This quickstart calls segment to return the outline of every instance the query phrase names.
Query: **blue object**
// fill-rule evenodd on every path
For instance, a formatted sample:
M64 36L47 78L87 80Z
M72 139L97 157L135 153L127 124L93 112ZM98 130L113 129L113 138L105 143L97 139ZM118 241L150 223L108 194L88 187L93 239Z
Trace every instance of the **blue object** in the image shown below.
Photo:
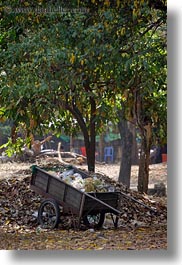
M114 160L114 149L111 145L110 147L105 147L104 150L104 161L107 162L107 160L109 157L112 163Z

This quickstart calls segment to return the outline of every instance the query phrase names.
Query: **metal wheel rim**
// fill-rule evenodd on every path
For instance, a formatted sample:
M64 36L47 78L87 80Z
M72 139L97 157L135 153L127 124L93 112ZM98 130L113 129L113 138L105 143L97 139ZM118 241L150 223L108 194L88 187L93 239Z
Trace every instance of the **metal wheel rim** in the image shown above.
M43 206L41 214L41 218L42 226L45 228L50 228L54 227L57 219L57 213L55 208L53 204L47 203Z

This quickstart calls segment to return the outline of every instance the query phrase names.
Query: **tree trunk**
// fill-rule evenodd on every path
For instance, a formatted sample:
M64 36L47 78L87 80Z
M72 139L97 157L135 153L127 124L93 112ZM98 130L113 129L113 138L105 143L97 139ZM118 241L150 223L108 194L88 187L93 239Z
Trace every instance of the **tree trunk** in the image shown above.
M139 163L138 183L138 191L144 193L142 192L147 193L148 189L149 177L149 172L150 156L151 138L151 124L148 124L148 125L142 128L140 128L141 134L141 147Z
M95 141L94 128L92 128L92 135L89 136L88 133L86 126L85 128L82 128L83 136L84 136L84 140L86 151L87 163L88 171L90 171L94 172L95 170Z
M139 160L138 159L138 148L136 138L136 126L134 125L132 125L133 142L132 145L132 165L138 165Z
M141 137L141 146L139 162L138 183L138 191L144 193L142 192L147 193L148 189L149 177L149 171L150 155L150 151L152 139L152 124L151 117L146 114L146 111L144 107L144 102L143 95L141 89L137 90L137 88L134 92L134 103L135 101L134 107L134 111L137 124L140 131Z
M73 97L71 105L66 102L62 103L62 105L61 106L71 112L74 117L75 117L79 125L84 137L84 141L86 150L87 161L88 171L95 171L95 160L96 140L96 131L95 127L96 121L96 104L95 100L91 95L90 98L90 113L89 128L88 128L83 116L77 106L75 97ZM87 89L88 91L89 89L89 85Z
M96 142L96 135L95 124L96 106L95 100L91 97L90 98L91 110L90 127L90 141L88 147L88 149L86 145L87 162L88 170L94 172L95 172L95 160Z
M99 143L99 159L102 163L104 159L104 154L103 149L104 151L104 135L105 134L101 133Z
M15 124L13 124L11 130L11 139L13 144L15 144L17 139L17 130L16 132L17 128Z
M124 184L129 188L130 186L131 166L132 156L132 144L133 136L131 130L130 123L127 121L121 118L118 124L118 128L121 136L121 145L122 153L120 167L119 177L118 181L123 183Z
M87 162L88 171L90 171L94 172L95 170L95 147L92 143L91 145L92 140L91 142L90 140L89 144L87 144L85 143L86 150Z
M73 110L69 108L74 115L78 122L82 131L84 137L84 141L86 150L87 161L88 171L90 171L94 172L95 170L95 158L96 142L96 138L95 121L96 105L95 100L91 97L90 96L90 101L91 111L90 115L89 130L87 127L81 114L75 105Z

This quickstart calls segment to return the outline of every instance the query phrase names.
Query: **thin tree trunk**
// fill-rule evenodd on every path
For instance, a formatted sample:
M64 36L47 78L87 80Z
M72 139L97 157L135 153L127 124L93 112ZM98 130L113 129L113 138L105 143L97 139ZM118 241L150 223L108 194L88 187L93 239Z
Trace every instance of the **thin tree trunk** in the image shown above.
M88 129L82 115L77 107L77 106L74 100L73 101L72 105L68 105L66 102L63 106L63 107L71 112L76 119L80 127L84 137L84 141L86 150L87 161L88 171L95 171L95 154L96 138L95 121L96 109L96 105L95 101L91 96L90 99L90 104L91 108L90 119L90 127L88 131Z
M91 136L89 137L87 129L83 130L83 129L82 127L83 137L84 135L84 140L86 151L87 163L88 171L93 171L94 173L95 169L95 142L94 138L95 138L93 134L91 138ZM94 134L94 128L92 128L92 133Z
M146 125L143 129L141 127L140 129L142 137L141 138L141 147L139 163L138 184L138 191L141 192L147 193L148 189L149 177L149 172L150 156L151 138L151 124Z
M17 128L15 124L14 123L11 129L11 139L13 144L15 144L17 139L17 131L16 130Z
M103 149L104 151L104 135L105 134L101 133L99 143L99 157L101 162L103 162L104 154Z
M132 147L132 165L138 165L139 160L138 159L138 148L136 138L136 126L134 125L132 125L133 142Z
M88 150L86 147L87 160L88 170L91 171L95 172L95 159L96 141L96 137L95 122L96 104L94 99L91 96L90 98L91 110L90 127L90 141Z
M118 181L123 183L124 184L128 187L130 187L131 168L132 154L132 144L133 136L131 131L129 122L121 118L120 119L118 126L121 137L121 144L122 154L121 159L119 176Z
M135 90L134 97L135 98L134 111L136 119L137 124L140 131L141 137L141 146L139 162L138 183L138 191L144 193L142 192L147 193L148 189L149 177L149 171L150 155L150 151L152 139L152 127L151 118L147 116L144 110L143 105L143 96L141 92L141 90Z

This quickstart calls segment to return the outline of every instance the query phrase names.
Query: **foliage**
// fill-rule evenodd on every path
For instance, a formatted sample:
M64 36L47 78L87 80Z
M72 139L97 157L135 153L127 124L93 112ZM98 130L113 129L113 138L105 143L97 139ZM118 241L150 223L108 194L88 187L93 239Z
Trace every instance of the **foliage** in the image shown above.
M130 77L135 76L134 71L135 65L131 62L136 58L131 58L131 49L130 45L135 47L137 38L141 42L140 34L136 34L138 27L146 26L146 22L142 21L139 25L133 20L139 11L136 11L136 6L141 5L138 1L134 1L134 6L133 13L127 9L131 5L130 1L126 4L123 9L107 9L107 5L111 5L110 1L103 1L104 9L98 10L91 9L91 12L83 13L39 14L36 18L38 22L34 21L33 13L29 12L27 20L23 14L19 14L13 13L3 22L8 30L3 33L2 48L8 46L7 51L3 53L3 58L4 65L2 70L6 73L5 80L6 84L2 90L3 100L8 98L6 114L14 120L24 120L27 124L30 118L38 120L36 125L52 117L52 109L58 110L58 103L62 106L74 100L77 107L82 114L84 110L84 118L89 118L89 110L88 106L90 95L97 101L97 120L98 124L97 128L101 128L102 120L112 119L108 116L112 111L115 103L113 100L118 89L125 89L120 83L125 80L125 72L130 76L129 85L132 81ZM70 124L66 123L71 119L66 117L66 122L62 122L64 126L70 128ZM31 5L28 1L22 4L25 8ZM8 27L8 21L10 26L16 20L16 27ZM92 7L98 5L97 1L92 1ZM47 1L38 1L40 6ZM65 116L59 108L60 116ZM121 5L120 1L117 1L117 6ZM35 29L39 28L37 34L35 34ZM28 20L35 24L31 26ZM141 11L145 12L144 8L141 10L137 9ZM26 104L26 111L23 109ZM147 14L150 18L151 13ZM113 64L109 64L112 60Z
M13 143L11 138L9 138L8 142L2 145L1 145L0 149L5 149L5 153L6 153L8 157L12 157L14 155L21 154L23 152L23 148L24 148L26 144L26 146L30 146L30 140L29 138L23 139L21 138L23 137L19 137L16 139L16 143Z
M5 109L4 115L14 121L17 126L21 122L26 124L27 130L47 130L60 131L63 126L66 133L72 133L81 128L88 146L93 146L96 132L101 132L108 120L118 121L116 113L117 109L121 107L120 101L125 97L126 109L130 110L135 98L134 91L139 88L146 103L143 107L144 113L153 102L157 111L152 111L158 114L159 85L163 82L164 71L160 68L162 63L159 55L164 52L160 45L161 39L156 33L158 29L166 19L165 9L166 1L150 1L146 2L134 0L126 1L74 1L68 3L56 1L50 6L48 1L39 0L35 1L13 1L6 1L6 5L2 9L3 17L1 21L2 32L0 41L2 66L0 70L1 80L0 96L1 104ZM38 12L38 8L47 8L45 12ZM154 81L153 76L158 74L160 69L160 76ZM65 12L59 12L62 7L67 8ZM152 100L152 93L157 96ZM74 11L78 7L83 9ZM164 96L161 100L166 101ZM93 148L90 152L95 153ZM161 123L161 119L156 119Z
M144 36L142 41L135 43L135 48L133 52L134 53L133 57L129 59L130 61L130 66L127 72L131 78L128 83L128 87L122 97L122 104L125 110L124 116L128 120L134 123L138 126L145 126L148 121L151 121L153 126L153 131L155 138L160 138L165 142L167 138L166 131L167 119L166 115L167 111L167 103L166 99L167 95L167 87L166 82L167 70L166 63L167 65L166 48L166 39L163 35L166 31L165 26L160 28L155 32L149 32ZM145 43L145 48L142 52L142 47ZM141 102L141 106L139 106L139 101Z

